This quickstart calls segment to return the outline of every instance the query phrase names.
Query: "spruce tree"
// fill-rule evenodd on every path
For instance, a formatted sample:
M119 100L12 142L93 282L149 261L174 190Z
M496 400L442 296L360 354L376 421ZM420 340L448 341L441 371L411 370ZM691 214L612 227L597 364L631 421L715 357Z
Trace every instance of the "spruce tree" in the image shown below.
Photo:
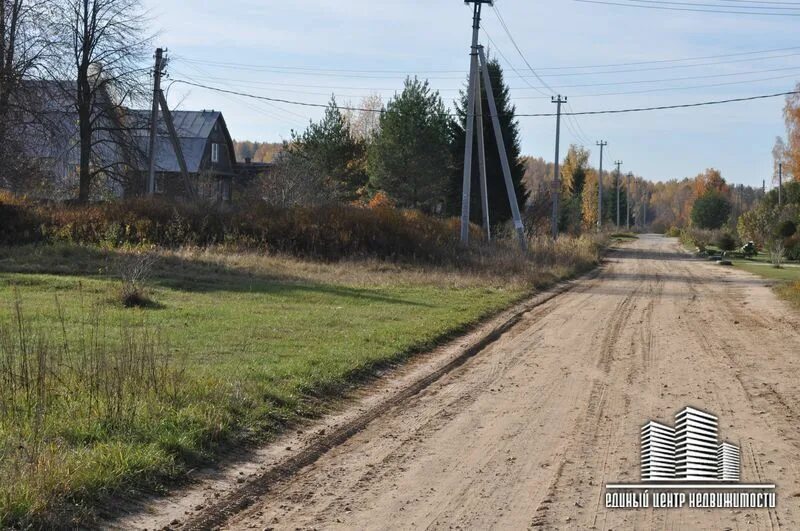
M520 210L524 211L528 195L523 183L525 168L524 160L521 156L519 125L515 117L516 108L511 102L508 87L504 80L502 67L496 59L489 59L488 67L502 131L506 152L511 170L512 183ZM490 113L486 90L482 83L482 104L486 153L488 199L490 220L493 226L511 219L511 211ZM463 166L466 134L467 94L463 90L456 104L457 122L454 128L452 148L455 166L451 175L448 211L451 215L458 215L461 211L461 203L463 180ZM473 157L470 220L480 225L482 213L480 201L478 154L475 148Z

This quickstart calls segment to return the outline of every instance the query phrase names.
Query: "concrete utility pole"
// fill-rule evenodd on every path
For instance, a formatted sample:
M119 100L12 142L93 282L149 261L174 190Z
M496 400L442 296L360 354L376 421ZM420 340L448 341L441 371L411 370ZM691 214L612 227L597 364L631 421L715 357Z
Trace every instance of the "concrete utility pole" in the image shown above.
M149 170L147 186L147 194L151 195L155 194L155 176L156 144L158 112L160 101L159 96L161 88L161 79L163 67L163 48L157 48L155 55L155 64L153 72L154 78L154 88L152 102L151 122L149 144Z
M603 153L604 147L609 143L601 140L595 144L600 147L600 159L598 181L598 216L597 225L598 231L602 231L602 214L603 192L602 188L604 183L602 181L603 177Z
M630 231L630 208L631 186L631 180L632 174L630 171L627 175L626 192L626 230Z
M474 89L476 93L476 119L480 178L482 215L483 227L488 241L491 241L491 232L488 202L487 170L486 163L482 99L480 76L476 76L476 85Z
M782 207L782 163L779 163L778 168L779 183L778 190L778 205Z
M560 171L559 167L560 149L560 133L561 105L567 102L567 98L559 96L551 98L552 103L557 103L557 116L556 133L555 148L554 177L552 187L553 210L552 215L552 235L555 240L558 236L559 199L560 191Z
M486 178L485 148L483 135L482 100L480 75L482 75L491 117L514 225L518 235L520 246L524 252L528 248L522 221L500 123L487 63L482 46L479 45L479 35L482 4L493 5L493 0L467 0L467 3L474 3L472 46L468 101L462 199L461 240L463 245L469 244L469 227L473 147L477 114L479 161L481 176L481 184L483 223L488 237L490 237L490 224L488 208L488 192Z
M621 224L620 217L620 166L624 163L621 161L615 161L616 169L616 226L618 230Z
M492 120L498 152L499 154L511 211L513 223L518 235L520 246L523 251L527 251L527 243L516 194L514 187L500 122L495 100L488 67L488 63L484 54L483 46L479 46L478 50L490 114Z
M645 230L647 222L647 208L649 200L649 192L645 192L644 197L644 202L643 207L644 213L642 229Z
M474 137L475 107L475 90L478 66L478 49L481 13L483 3L488 3L483 0L474 0L472 44L470 55L470 66L468 99L465 150L462 191L461 242L464 246L469 243L469 228L472 160Z

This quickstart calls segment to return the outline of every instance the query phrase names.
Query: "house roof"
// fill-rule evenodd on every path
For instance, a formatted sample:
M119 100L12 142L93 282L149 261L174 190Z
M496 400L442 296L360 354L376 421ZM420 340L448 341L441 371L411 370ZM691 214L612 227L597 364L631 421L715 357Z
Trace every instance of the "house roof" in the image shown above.
M67 81L25 81L29 89L23 92L29 100L25 102L25 107L35 109L38 123L23 126L19 136L26 139L25 150L36 157L53 157L62 156L71 163L77 163L77 114L74 104L75 83ZM233 143L221 112L212 110L196 111L182 111L176 110L171 113L189 173L199 173L207 146L215 125L219 124L225 137L231 166L236 165ZM108 94L101 93L98 109L104 109L103 120L120 120L133 136L134 149L127 155L126 160L141 171L149 169L149 143L151 110L128 109L114 103ZM180 167L166 128L163 113L159 113L156 143L156 172L180 173ZM120 141L107 131L100 131L101 138L95 138L104 160L120 160L122 156L114 145Z
M224 129L224 120L220 112L214 111L171 111L172 117L189 173L198 173L200 168L209 138L215 124L221 120ZM158 134L156 142L156 172L180 173L180 167L164 122L163 114L159 114L158 129ZM137 128L135 134L139 138L140 149L146 154L149 150L149 128L144 124L149 124L151 111L143 110L132 110L130 112L136 122L143 125Z

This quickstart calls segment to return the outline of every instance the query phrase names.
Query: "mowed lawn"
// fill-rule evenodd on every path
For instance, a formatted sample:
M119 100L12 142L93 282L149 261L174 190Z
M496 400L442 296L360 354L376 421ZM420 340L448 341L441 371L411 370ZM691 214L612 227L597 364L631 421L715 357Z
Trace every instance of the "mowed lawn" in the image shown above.
M19 405L8 408L12 394L0 395L0 472L0 525L68 523L68 518L84 519L89 508L107 494L156 485L215 455L226 445L244 440L261 441L294 423L321 414L330 407L330 400L381 366L427 348L526 295L530 289L520 283L450 271L424 270L378 263L314 264L293 259L170 254L159 260L148 283L152 307L128 309L120 304L117 264L125 255L82 248L0 248L0 358L20 357L22 335L30 345L40 338L49 359L41 391L18 390ZM75 366L93 367L112 352L123 352L118 367L103 368L86 388ZM7 363L3 378L19 378L13 363ZM118 376L121 370L133 370L134 379ZM106 389L109 374L120 388ZM18 311L22 314L24 334L19 334Z
M778 281L778 285L775 286L775 290L778 294L792 303L798 308L800 308L800 264L794 263L786 263L780 268L776 268L771 265L766 258L760 257L756 260L750 260L734 259L733 263L737 267L768 279Z

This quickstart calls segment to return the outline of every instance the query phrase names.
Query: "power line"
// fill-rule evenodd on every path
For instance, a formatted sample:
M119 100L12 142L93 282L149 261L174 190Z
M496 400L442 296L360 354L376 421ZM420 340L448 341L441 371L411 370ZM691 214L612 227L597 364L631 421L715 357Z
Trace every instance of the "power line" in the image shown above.
M492 4L492 8L505 33L524 62L530 71L543 86L550 91L550 95L555 94L555 90L543 80L541 76L535 71L523 53L510 31L502 15L496 5ZM589 143L588 139L582 134L580 126L574 116L566 115L565 126L579 142L585 144ZM533 86L524 76L518 76L530 87L541 94L545 93L539 88ZM515 73L519 74L515 67L506 58L506 61ZM570 107L565 98L564 102Z
M289 73L299 75L311 75L316 76L328 73L338 77L347 77L337 75L345 73L368 74L372 73L385 74L400 74L405 75L446 73L444 74L459 74L458 76L436 79L458 79L463 77L463 71L442 69L420 70L412 72L404 70L358 69L333 69L318 67L298 67L278 65L263 65L251 63L212 61L205 59L195 59L182 55L173 55L172 59L173 63L177 60L200 65L240 70L244 69L269 71L274 70L278 73ZM536 71L555 71L585 69L598 69L629 66L638 66L656 64L686 62L777 53L800 49L800 46L786 47L692 57L613 63L542 67L536 67ZM793 56L798 54L791 54L771 57L747 59L750 60L760 60ZM727 64L727 62L698 65L687 65L688 67L697 66L707 66L719 64ZM373 76L358 76L370 78ZM585 73L590 75L595 73ZM384 77L375 77L379 79Z
M697 89L702 88L709 88L741 85L786 79L792 79L797 77L794 73L789 75L775 76L763 78L747 80L717 83L708 84L673 87L668 87L629 91L625 91L598 93L575 94L573 97L594 97L611 96L655 93ZM540 99L537 97L527 97L523 96L516 99Z
M799 90L779 93L721 100L715 100L695 103L635 108L592 111L586 111L571 113L572 116L585 115L615 114L639 112L697 107L724 104L730 103L750 101L799 94ZM516 114L520 117L551 117L556 115L554 114L540 113L542 114Z
M754 4L764 4L761 2L737 2L751 4L740 7L735 4L716 4L702 3L660 0L627 0L628 2L642 4L659 5L680 6L737 9L744 10L749 9L762 10L795 11L799 9L798 7L787 7L783 4L775 5L751 5Z
M359 87L328 85L310 85L238 79L209 75L200 76L204 81L234 83L247 88L254 88L267 87L276 92L285 92L323 96L330 96L332 92L339 90L354 90L372 92L388 92L395 93L400 89L396 87ZM720 78L751 75L762 73L800 70L799 66L729 73L698 76L687 76L681 77L599 83L552 85L550 88L604 87L647 84ZM625 92L588 93L580 95L573 95L584 97L631 94L721 86L725 86L789 78L795 75L789 75L737 81L724 83L656 88ZM528 87L509 87L510 90L534 90L544 97L549 99L549 95L523 78L521 79ZM517 77L521 75L497 47L497 51L512 70ZM436 90L440 92L452 92L464 90L462 88L444 87ZM330 92L318 92L298 90L304 88L316 88ZM360 94L343 94L341 96L355 98L364 96ZM536 99L539 97L522 96L517 99ZM287 87L286 89L275 87Z
M697 107L722 104L757 100L799 94L800 91L788 91L778 93L721 100L716 100L686 104L606 110L562 113L562 116L567 115L573 116L626 113ZM172 83L178 83L223 93L278 103L317 108L327 108L328 104L319 104L262 96L220 88L184 80L176 79ZM385 113L385 109L371 109L347 106L341 106L339 110L348 110L362 112L370 112ZM534 114L514 113L518 117L555 117L556 113L540 113ZM455 117L458 115L450 113L446 114Z
M636 8L675 11L726 14L756 15L763 16L800 16L800 13L778 13L770 12L748 11L725 10L719 9L700 9L685 7L676 7L653 5L643 5L630 3L616 2L597 0L573 0L573 1L582 3L597 4L613 6L631 7ZM741 8L745 10L750 8Z

